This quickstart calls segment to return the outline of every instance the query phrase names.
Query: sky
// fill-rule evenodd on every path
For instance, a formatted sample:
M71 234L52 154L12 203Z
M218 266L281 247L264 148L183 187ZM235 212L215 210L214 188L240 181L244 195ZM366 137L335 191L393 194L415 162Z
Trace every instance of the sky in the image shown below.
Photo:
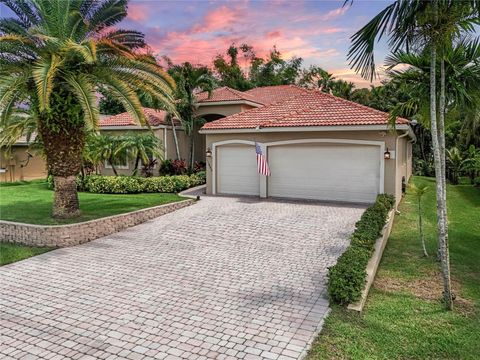
M355 0L352 6L343 7L344 0L287 0L257 1L247 0L223 1L196 0L131 0L129 4L128 15L117 27L142 31L146 36L146 40L155 54L159 56L167 55L176 63L188 61L195 64L211 65L216 55L224 53L231 44L239 45L246 43L253 46L257 56L264 57L275 45L285 59L295 56L303 58L305 66L316 64L332 73L338 78L355 82L358 87L365 87L370 84L350 69L346 58L351 36L392 1L388 0ZM376 48L377 65L381 65L387 53L387 46L382 42ZM0 4L0 17L11 16L10 11Z

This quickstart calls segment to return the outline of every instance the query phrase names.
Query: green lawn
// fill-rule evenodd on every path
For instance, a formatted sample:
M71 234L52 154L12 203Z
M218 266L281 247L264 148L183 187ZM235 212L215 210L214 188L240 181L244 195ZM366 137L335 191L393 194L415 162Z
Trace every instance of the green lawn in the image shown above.
M8 184L0 184L0 219L27 223L52 225L79 222L132 211L140 209L177 201L185 199L175 194L163 193L133 194L118 195L116 194L103 194L79 193L80 206L82 215L76 219L56 220L51 218L51 211L53 195L53 191L49 190L45 181L33 181L31 182L12 185Z
M43 247L43 248L34 247L30 247L21 245L5 243L0 243L0 266L4 265L18 261L52 250L52 248Z
M454 312L445 311L440 300L442 290L438 267L435 257L435 186L433 178L414 178L415 183L429 186L429 192L425 197L425 213L428 250L431 257L423 258L416 226L417 222L414 199L408 193L400 206L401 214L396 216L394 228L388 243L373 287L370 292L364 312L360 315L335 306L326 321L322 332L315 342L308 358L313 359L478 359L480 352L480 189L466 185L448 186L448 197L450 250L454 291L457 297Z

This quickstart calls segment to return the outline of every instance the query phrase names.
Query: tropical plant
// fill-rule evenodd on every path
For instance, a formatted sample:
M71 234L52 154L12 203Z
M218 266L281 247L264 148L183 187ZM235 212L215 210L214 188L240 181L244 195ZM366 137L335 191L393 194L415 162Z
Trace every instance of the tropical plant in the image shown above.
M101 134L90 137L86 147L88 150L88 156L91 162L97 164L97 165L107 163L111 168L116 177L118 175L117 166L126 162L128 157L127 150L124 143L125 142L125 138L121 136L116 136L108 134Z
M188 163L190 168L193 168L194 158L194 134L203 123L203 119L195 114L197 107L197 101L196 94L200 91L206 91L210 96L215 84L214 79L209 68L202 66L194 66L188 62L178 65L170 67L169 72L177 82L177 111L185 133L189 138L189 156Z
M453 297L451 289L449 252L448 247L448 226L446 202L445 141L445 126L444 122L446 103L446 90L445 61L443 49L462 33L475 31L474 24L479 24L480 2L476 0L457 1L453 0L434 0L430 1L414 0L396 0L382 11L352 37L352 42L348 55L351 65L365 77L372 79L376 73L374 54L374 46L378 38L385 35L389 38L389 46L395 54L398 50L427 49L430 53L429 83L430 101L429 108L436 179L438 242L444 288L444 301L448 309L453 309ZM437 54L440 53L440 80L437 76ZM437 82L440 82L440 87L437 91Z
M447 175L450 181L453 185L457 185L459 182L460 176L467 170L470 159L465 159L460 150L456 147L446 150L447 168Z
M143 164L148 164L155 158L159 158L161 155L161 144L159 139L152 133L133 133L133 132L125 135L121 135L119 141L119 147L117 150L118 154L126 153L134 162L134 168L132 174L134 176L138 174L140 162L141 160Z
M52 0L48 1L34 0L1 0L4 4L14 12L17 17L0 19L0 128L6 128L33 120L44 147L49 172L54 176L55 192L53 207L53 217L71 217L79 214L79 208L75 177L80 171L86 129L95 129L98 121L98 109L95 98L96 90L101 86L121 102L138 124L146 124L136 90L141 89L162 101L166 107L173 109L173 80L143 51L146 47L142 33L112 27L127 16L127 0Z
M420 239L422 245L423 255L428 258L428 254L426 249L424 233L423 228L423 217L422 200L423 196L427 193L428 189L428 186L424 186L418 187L414 184L412 184L409 186L417 201L418 211L418 224Z
M335 82L335 77L319 66L311 65L308 69L304 69L300 78L298 81L298 85L308 88L318 89L325 93L329 93L331 92Z

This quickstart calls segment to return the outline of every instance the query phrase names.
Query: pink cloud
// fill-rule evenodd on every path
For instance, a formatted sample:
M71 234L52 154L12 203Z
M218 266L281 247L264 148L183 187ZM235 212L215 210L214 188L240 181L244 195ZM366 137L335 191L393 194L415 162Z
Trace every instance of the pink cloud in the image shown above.
M128 11L127 18L134 21L137 21L141 22L147 20L149 12L149 8L147 4L137 3L133 3L128 6Z

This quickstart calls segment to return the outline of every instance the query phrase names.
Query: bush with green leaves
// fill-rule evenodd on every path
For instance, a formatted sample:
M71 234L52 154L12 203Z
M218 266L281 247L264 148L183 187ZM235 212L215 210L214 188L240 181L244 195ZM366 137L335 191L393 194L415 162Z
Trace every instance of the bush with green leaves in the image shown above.
M366 209L357 223L355 230L351 236L351 244L347 249L339 258L336 264L329 268L327 287L330 299L335 303L343 305L359 300L366 281L366 267L373 251L376 241L380 236L387 219L388 213L394 206L395 200L393 196L385 194L380 194L373 205Z
M94 193L127 194L140 193L152 193L156 192L165 193L176 193L192 187L200 185L205 183L205 174L200 173L189 175L165 176L143 178L145 177L123 176L112 176L90 175L83 177L77 176L77 186L78 190ZM50 176L47 180L49 188L53 190L53 180Z

